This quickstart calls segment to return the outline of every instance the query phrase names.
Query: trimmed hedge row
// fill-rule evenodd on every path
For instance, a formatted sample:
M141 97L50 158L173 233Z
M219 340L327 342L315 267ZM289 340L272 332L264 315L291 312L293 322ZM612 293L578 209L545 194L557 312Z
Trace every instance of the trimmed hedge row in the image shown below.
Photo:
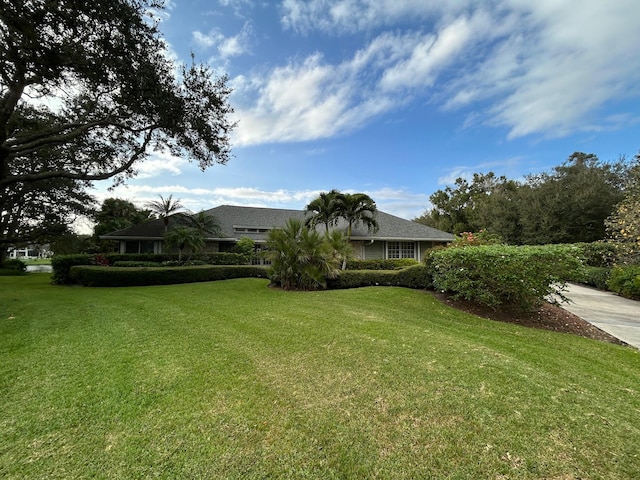
M541 303L552 294L556 294L563 298L562 293L566 279L579 278L582 264L573 247L556 245L519 247L498 245L468 247L450 248L433 252L428 259L428 266L433 277L433 284L435 288L453 293L455 297L462 298L493 307L503 304L516 304L525 310L529 310Z
M79 265L101 265L103 262L109 265L113 265L117 262L147 262L155 264L166 262L177 261L177 255L173 254L130 254L108 253L98 255L86 254L64 255L57 255L53 257L51 262L53 271L52 280L53 284L72 284L73 280L70 275L70 270L72 266ZM224 252L218 252L214 253L207 253L192 255L190 259L201 261L211 265L245 265L249 263L248 258L244 255L236 253Z
M210 265L181 267L114 267L79 265L75 265L70 268L70 275L72 282L91 287L116 287L162 285L200 282L252 277L268 279L268 270L262 267L241 265L233 266L214 266Z
M406 259L383 259L361 260L348 260L346 267L347 270L399 270L411 266L419 264L417 260L405 258Z
M341 289L356 288L370 286L398 286L417 289L427 289L432 287L432 279L426 266L418 264L399 270L342 270L337 278L327 280L327 289Z

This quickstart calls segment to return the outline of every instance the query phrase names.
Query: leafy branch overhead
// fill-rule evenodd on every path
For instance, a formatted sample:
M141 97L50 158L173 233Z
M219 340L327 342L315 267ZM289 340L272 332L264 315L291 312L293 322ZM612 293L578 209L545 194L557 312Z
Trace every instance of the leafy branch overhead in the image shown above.
M226 76L216 76L208 66L196 64L177 66L167 57L166 45L149 13L161 7L154 0L107 0L51 2L32 0L0 0L0 210L10 216L17 207L13 201L23 190L66 191L65 196L80 195L92 181L110 179L119 184L136 174L136 165L153 151L162 150L194 160L203 170L217 163L225 164L230 158L230 133L234 126L227 116L232 113ZM3 220L2 235L19 236L19 232L11 232L8 222ZM70 208L64 213L83 213L81 208Z

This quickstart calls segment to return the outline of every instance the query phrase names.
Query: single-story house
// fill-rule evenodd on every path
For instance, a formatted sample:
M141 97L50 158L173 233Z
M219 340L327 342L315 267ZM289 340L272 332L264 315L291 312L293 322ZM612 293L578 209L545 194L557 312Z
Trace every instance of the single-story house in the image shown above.
M352 228L351 242L356 257L362 259L383 259L410 258L421 260L424 253L431 247L448 243L454 240L454 235L408 220L379 211L375 216L380 228L376 231L370 231L360 223ZM244 237L252 239L255 243L257 250L265 248L268 232L273 229L284 227L289 219L305 220L308 214L301 210L279 209L223 205L206 211L207 215L212 215L220 226L220 236L207 238L206 251L221 252L230 251L238 240ZM165 228L162 218L100 236L101 239L118 241L120 253L162 253ZM346 222L333 227L346 230ZM169 229L176 223L170 218ZM319 225L317 229L324 229L324 225Z

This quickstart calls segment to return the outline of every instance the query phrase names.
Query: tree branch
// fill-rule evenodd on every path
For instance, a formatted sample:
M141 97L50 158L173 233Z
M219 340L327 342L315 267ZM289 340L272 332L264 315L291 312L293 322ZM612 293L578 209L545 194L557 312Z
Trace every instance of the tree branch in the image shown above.
M93 174L87 173L76 173L63 170L59 170L36 173L19 175L13 175L0 180L0 187L4 187L8 185L20 182L32 182L56 178L64 178L87 181L92 181L105 180L113 177L130 169L134 163L140 159L145 153L147 147L151 140L154 129L146 132L144 140L135 150L131 157L123 164L119 167L113 170L106 172Z

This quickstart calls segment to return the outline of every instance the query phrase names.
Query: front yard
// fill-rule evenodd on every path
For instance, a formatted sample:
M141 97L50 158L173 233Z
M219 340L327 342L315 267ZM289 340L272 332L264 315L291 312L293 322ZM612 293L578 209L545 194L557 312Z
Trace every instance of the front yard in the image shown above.
M287 292L267 287L267 280L251 279L152 287L94 288L52 286L46 273L0 279L0 478L511 478L637 478L640 467L640 354L637 350L575 336L482 319L448 307L426 291L387 287L311 292Z

